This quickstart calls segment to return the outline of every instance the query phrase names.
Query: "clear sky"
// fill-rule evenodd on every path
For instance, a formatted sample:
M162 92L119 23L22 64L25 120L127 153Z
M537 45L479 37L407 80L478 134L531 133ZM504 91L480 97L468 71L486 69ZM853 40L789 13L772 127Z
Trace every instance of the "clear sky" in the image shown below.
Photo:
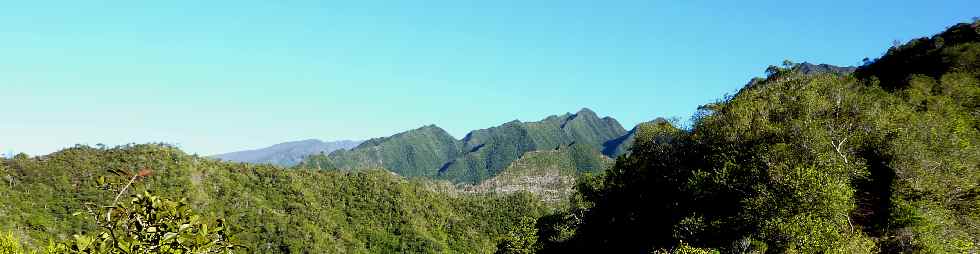
M233 1L10 1L0 9L0 149L42 155L74 144L172 142L190 153L209 154L261 147L295 139L364 139L383 136L433 123L460 137L470 130L495 126L514 119L530 121L586 107L618 119L626 128L659 116L689 118L697 106L732 93L769 65L788 60L856 66L865 57L879 57L893 42L934 34L953 24L980 15L980 1L610 1L466 1Z

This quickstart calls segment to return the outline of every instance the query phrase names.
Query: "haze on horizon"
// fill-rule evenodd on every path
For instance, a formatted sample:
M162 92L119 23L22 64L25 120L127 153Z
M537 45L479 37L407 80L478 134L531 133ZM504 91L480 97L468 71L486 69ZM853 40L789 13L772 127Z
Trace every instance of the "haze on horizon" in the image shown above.
M188 152L206 155L257 148L287 141L315 138L326 140L364 140L436 123L458 139L471 130L495 126L511 120L533 121L586 107L603 116L613 116L626 128L661 116L687 118L701 105L736 91L768 66L787 60L848 66L862 63L856 56L877 57L893 42L930 35L953 23L969 21L980 7L976 0L876 4L872 1L787 2L783 1L740 1L736 3L630 1L595 3L588 1L498 1L479 3L432 1L423 6L415 3L383 1L354 3L307 1L288 4L239 1L172 1L164 3L125 2L100 5L80 2L42 3L26 2L8 3L0 20L0 100L5 110L0 125L0 152L16 151L40 156L74 144L172 142Z

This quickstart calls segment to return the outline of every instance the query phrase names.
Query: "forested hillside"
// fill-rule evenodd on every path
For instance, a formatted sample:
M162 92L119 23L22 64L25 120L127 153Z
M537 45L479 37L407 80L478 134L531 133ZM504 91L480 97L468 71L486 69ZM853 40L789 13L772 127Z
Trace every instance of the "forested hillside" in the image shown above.
M593 147L582 144L575 144L551 150L528 152L498 174L474 186L464 185L462 187L464 192L508 194L522 192L530 192L547 204L558 205L568 200L574 190L576 179L585 174L593 175L600 174L613 165L614 160L607 157Z
M538 216L546 211L533 196L520 194L494 197L479 195L452 195L431 191L420 182L410 181L381 170L352 172L284 169L270 166L223 162L187 155L172 147L161 145L137 145L107 149L84 147L69 148L50 155L32 158L21 156L0 162L0 176L3 180L0 190L0 232L8 232L30 249L47 246L50 241L73 240L72 234L95 234L98 228L93 217L83 215L87 208L111 205L113 198L129 177L122 172L136 172L144 169L151 174L127 192L126 196L146 191L171 200L185 199L196 212L211 221L222 218L235 243L246 245L248 252L271 253L325 253L348 252L398 253L402 252L487 253L494 252L498 237L523 216Z
M386 169L405 177L433 177L445 162L461 154L458 141L442 129L434 125L431 125L386 137L367 140L351 150L340 150L328 155L322 154L311 156L301 163L297 168L318 169L337 169L348 171L359 169Z
M940 34L891 48L886 55L859 68L856 75L832 73L804 73L793 63L767 69L767 77L745 87L733 96L701 107L690 129L679 129L664 122L638 136L631 151L600 179L586 179L579 183L579 195L571 209L538 220L540 242L530 248L556 254L573 251L629 253L702 247L728 253L974 253L980 251L980 85L980 22L957 25Z
M304 168L352 170L368 168L384 168L406 177L434 177L460 183L475 184L494 176L527 152L553 149L574 144L580 144L602 151L616 151L612 146L622 145L616 142L609 142L628 134L616 120L610 117L601 118L588 108L574 114L554 115L537 122L512 121L499 126L470 132L461 140L456 140L442 129L433 125L383 138L372 139L363 143L354 149L337 151L328 155L323 154L311 156L297 167ZM605 154L613 157L619 154Z

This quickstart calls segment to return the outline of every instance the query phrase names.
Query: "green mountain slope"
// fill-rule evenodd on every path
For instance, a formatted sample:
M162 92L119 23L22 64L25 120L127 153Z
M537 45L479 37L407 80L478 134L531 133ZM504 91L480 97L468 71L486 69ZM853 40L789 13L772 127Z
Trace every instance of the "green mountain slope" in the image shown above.
M617 158L628 153L632 147L638 134L639 135L645 130L652 128L660 124L670 123L665 118L658 118L653 121L641 123L639 124L624 135L618 138L608 141L603 144L603 154L607 155L613 158Z
M792 64L767 69L767 77L745 87L732 97L702 107L688 131L667 126L636 136L631 152L619 159L600 181L579 185L582 202L569 211L538 221L542 232L571 228L572 236L540 235L547 253L584 252L639 253L688 245L711 248L727 253L974 253L980 251L980 20L971 24L958 24L931 38L923 38L891 49L884 57L858 68L857 73L803 73Z
M131 187L130 194L146 191L174 200L185 199L205 219L224 218L233 235L233 241L247 246L250 253L493 253L497 240L523 216L538 216L544 211L536 199L528 195L449 195L431 191L422 182L410 181L383 171L352 172L286 169L265 165L229 163L188 155L172 147L156 145L138 145L109 149L82 147L69 148L43 157L0 160L0 232L12 232L15 237L30 247L46 246L49 239L56 241L71 238L73 234L95 231L93 218L71 214L85 211L87 204L98 206L110 203L115 193L99 185L103 178L116 191L130 178L110 173L108 169L130 172L148 168L153 174Z
M526 153L519 159L514 161L497 175L471 187L469 191L480 193L490 193L507 194L519 192L530 192L542 199L546 203L555 204L566 200L573 193L576 180L583 173L598 174L613 166L614 161L600 153L596 148L582 144L576 144L552 150L534 151Z
M384 168L405 177L434 177L441 166L451 159L457 157L460 153L458 142L444 130L433 125L423 127L387 137L368 140L351 150L339 150L326 156L314 156L304 161L300 167L326 169L339 169L348 171L356 169L369 169Z
M567 114L560 116L551 116L541 121L524 123L517 121L510 122L501 126L471 132L462 140L463 150L468 152L462 156L448 163L440 170L439 177L459 182L477 183L495 175L527 152L541 150L553 149L563 145L579 144L601 150L604 144L611 140L618 138L626 134L625 129L615 120L611 118L599 118L595 113L588 109L583 109L575 114Z
M553 149L557 147L578 144L602 151L610 140L619 138L627 133L616 120L609 117L601 118L589 109L583 109L575 114L569 114L550 116L538 122L528 122L512 121L496 127L473 131L461 140L454 140L449 134L435 126L429 126L388 137L366 141L354 149L337 151L328 155L317 155L309 157L300 164L299 168L354 170L368 168L384 168L406 177L430 177L474 184L491 177L498 173L527 152Z

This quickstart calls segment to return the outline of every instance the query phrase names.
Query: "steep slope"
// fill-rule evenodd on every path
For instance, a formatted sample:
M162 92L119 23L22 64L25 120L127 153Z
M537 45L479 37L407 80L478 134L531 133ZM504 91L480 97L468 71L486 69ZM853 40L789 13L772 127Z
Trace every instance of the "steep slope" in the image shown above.
M532 151L553 149L563 145L581 144L601 151L606 142L620 137L626 134L625 130L616 120L609 117L600 118L592 111L588 109L583 109L575 114L567 114L560 116L551 116L541 121L524 123L517 121L513 121L500 126L471 132L462 141L462 149L466 152L463 156L448 163L440 170L438 177L458 182L476 183L493 176L526 153Z
M340 150L325 156L312 156L301 166L312 168L334 168L342 170L369 169L384 168L405 177L430 177L435 176L441 166L453 158L459 156L460 152L458 141L441 128L433 125L429 125L388 137L372 139L364 142L352 150Z
M603 144L603 149L602 153L611 157L614 158L627 154L632 147L637 136L646 129L655 128L656 125L665 124L669 123L669 121L663 118L657 118L655 120L639 124L624 135L618 138L608 141Z
M908 81L911 75L916 74L922 75L937 79L952 70L977 76L980 69L980 51L977 46L980 42L980 26L975 22L971 24L963 23L955 25L943 32L930 37L925 37L912 40L905 44L891 47L885 55L857 69L855 73L858 77L865 78L874 77L880 81L880 86L889 90L893 90L907 87L912 84Z
M507 194L519 192L530 192L541 198L543 202L554 204L566 200L574 191L573 187L578 176L585 173L599 174L613 165L615 161L601 154L596 148L582 144L575 144L570 146L564 146L558 149L550 150L534 151L526 153L519 159L514 161L505 169L498 174L474 186L468 187L470 192Z
M906 45L895 47L879 60L861 67L858 75L831 73L808 74L789 65L767 69L767 77L740 90L736 95L702 107L688 130L664 126L650 135L640 130L628 155L621 157L599 182L580 185L585 204L561 217L569 220L556 228L570 227L575 236L544 243L550 253L583 252L637 253L674 248L684 244L717 249L722 253L970 253L980 252L980 80L980 23L957 25L934 37L915 40ZM538 239L557 239L544 234Z
M293 166L299 163L308 156L320 153L330 153L337 150L346 149L350 149L357 146L361 142L348 140L326 142L315 139L308 139L299 141L287 142L274 145L269 147L258 149L234 152L209 156L211 157L233 162L262 163L266 163L281 166Z
M590 109L583 109L574 114L554 115L537 122L523 122L515 120L496 127L472 131L461 140L456 140L443 130L433 125L383 138L379 138L366 141L354 149L337 151L328 155L324 154L311 156L297 167L304 168L350 170L383 168L407 177L434 177L455 182L477 183L495 175L527 152L554 149L560 146L567 146L577 144L601 151L605 151L605 145L611 140L619 138L626 134L626 130L614 119L610 117L601 118Z

